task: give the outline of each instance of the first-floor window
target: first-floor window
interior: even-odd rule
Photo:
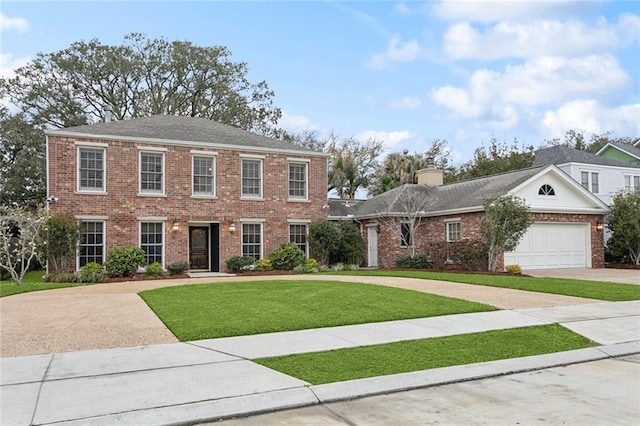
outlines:
[[[80,223],[79,258],[79,268],[90,262],[95,262],[99,264],[104,264],[104,222],[100,221],[84,221]]]
[[[412,244],[412,232],[410,223],[404,222],[405,223],[401,223],[401,246],[404,247],[410,247]]]
[[[460,224],[461,223],[457,221],[455,222],[447,222],[446,225],[446,231],[447,241],[450,242],[454,242],[462,240],[461,239]]]
[[[162,222],[142,222],[140,229],[140,246],[144,252],[146,265],[156,262],[163,263],[162,259],[163,257],[163,229],[164,227]]]
[[[258,223],[244,223],[242,226],[242,255],[248,257],[253,257],[256,261],[261,258],[262,248],[262,225]]]
[[[293,243],[308,256],[307,243],[307,224],[289,224],[289,241]]]

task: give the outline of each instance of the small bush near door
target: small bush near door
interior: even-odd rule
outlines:
[[[304,263],[306,257],[304,252],[298,248],[296,244],[288,242],[289,243],[283,243],[269,254],[269,259],[273,268],[279,270],[292,270],[296,267]]]
[[[247,269],[254,264],[255,260],[251,257],[243,256],[233,256],[227,260],[226,265],[228,270],[232,272],[240,272]]]
[[[144,252],[140,247],[127,246],[110,249],[105,266],[110,276],[115,277],[131,277],[135,275],[139,266],[145,265]]]
[[[182,274],[189,269],[189,265],[188,262],[182,262],[175,262],[167,266],[170,275],[178,275]]]

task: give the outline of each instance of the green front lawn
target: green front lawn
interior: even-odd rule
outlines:
[[[138,293],[156,314],[180,341],[194,340],[335,326],[496,310],[490,306],[472,302],[408,290],[369,284],[326,281],[255,281],[169,287],[145,291]]]
[[[381,271],[351,271],[328,273],[334,275],[386,276],[438,280],[514,289],[588,298],[609,301],[619,301],[640,300],[640,286],[629,284],[556,278],[538,278],[522,276],[470,274],[441,272],[379,270]]]
[[[38,270],[34,271],[30,271],[26,273],[22,284],[18,284],[12,280],[0,281],[0,297],[8,296],[10,295],[35,291],[45,290],[86,285],[82,283],[53,283],[43,282],[42,278],[46,273],[42,270]]]
[[[320,384],[458,365],[545,354],[597,346],[595,343],[556,324],[551,325],[535,326],[419,340],[405,341],[388,344],[336,350],[324,352],[299,354],[280,357],[258,359],[253,361],[265,366],[313,384]]]

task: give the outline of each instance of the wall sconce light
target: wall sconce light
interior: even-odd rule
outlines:
[[[231,234],[235,233],[236,229],[236,225],[234,221],[232,220],[229,225],[229,227],[228,229]]]
[[[175,233],[179,231],[179,223],[178,219],[174,219],[171,229],[171,232]]]
[[[604,227],[604,225],[599,221],[597,222],[596,223],[595,229],[598,231],[603,231]]]

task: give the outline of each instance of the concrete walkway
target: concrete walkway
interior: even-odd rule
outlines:
[[[27,293],[0,298],[0,356],[4,357],[135,346],[178,342],[177,340],[137,294],[141,291],[169,286],[229,282],[265,280],[336,280],[348,282],[360,282],[399,287],[487,304],[503,309],[514,309],[595,303],[591,299],[431,280],[383,277],[296,275],[207,278],[121,282]]]
[[[0,359],[0,422],[4,425],[68,425],[157,424],[194,423],[228,417],[309,405],[513,373],[640,353],[640,301],[627,302],[604,302],[543,308],[530,308],[399,321],[180,343],[6,358]],[[557,322],[603,345],[598,347],[546,355],[451,367],[315,386],[251,362],[251,358],[315,351],[508,328],[532,326]]]

